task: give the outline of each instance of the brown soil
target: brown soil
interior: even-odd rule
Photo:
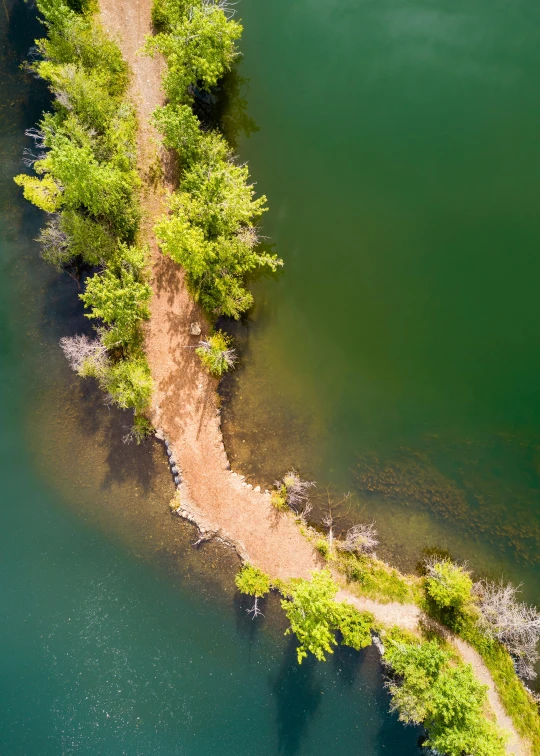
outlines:
[[[173,171],[150,119],[151,112],[164,101],[160,83],[165,63],[158,57],[151,59],[140,52],[146,38],[151,32],[151,0],[100,0],[101,15],[104,27],[118,43],[133,72],[131,91],[139,115],[139,170],[145,179],[143,191],[143,236],[151,249],[153,298],[146,347],[155,385],[151,414],[153,423],[170,442],[182,473],[181,498],[182,514],[197,523],[203,531],[213,533],[235,546],[240,555],[276,578],[309,577],[312,570],[322,567],[320,559],[300,532],[292,516],[276,512],[270,501],[270,496],[246,485],[241,477],[230,471],[221,433],[216,381],[203,371],[194,350],[200,338],[189,335],[192,322],[201,323],[204,337],[208,330],[203,314],[190,298],[182,270],[159,252],[152,227],[167,210],[166,195],[173,187]],[[465,660],[471,663],[478,677],[488,685],[489,703],[500,726],[509,732],[508,753],[526,755],[531,751],[515,730],[500,701],[490,674],[478,654],[465,643],[456,639],[456,644]],[[412,630],[418,627],[420,612],[415,605],[382,604],[341,591],[338,597],[374,614],[378,621]]]

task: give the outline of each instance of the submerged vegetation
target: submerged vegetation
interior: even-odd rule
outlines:
[[[138,439],[148,425],[142,416],[150,401],[152,380],[143,348],[141,324],[149,315],[148,303],[151,295],[147,267],[147,251],[138,241],[139,210],[138,193],[140,183],[136,167],[136,114],[126,95],[130,74],[117,46],[106,36],[95,18],[89,2],[72,3],[61,0],[36,0],[47,31],[47,37],[37,41],[37,60],[29,65],[37,75],[47,81],[55,99],[52,110],[44,115],[38,127],[27,131],[34,141],[37,154],[26,149],[25,162],[37,175],[21,174],[14,179],[23,189],[25,197],[51,216],[40,235],[43,258],[60,270],[65,269],[78,280],[83,271],[85,284],[81,297],[96,328],[97,338],[93,341],[83,336],[63,339],[61,345],[71,365],[81,376],[95,376],[113,403],[136,410],[133,436]],[[88,276],[88,271],[97,267],[98,271]]]

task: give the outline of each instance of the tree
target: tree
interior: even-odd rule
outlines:
[[[329,569],[318,572],[313,572],[311,581],[297,580],[292,583],[289,589],[289,597],[282,600],[281,604],[291,625],[286,632],[295,634],[300,643],[296,650],[299,664],[311,652],[318,661],[326,661],[325,653],[333,653],[332,645],[337,645],[336,632],[341,629],[344,643],[355,648],[363,647],[371,642],[371,635],[368,642],[368,622],[371,628],[372,618],[367,614],[362,615],[349,605],[334,602],[338,589],[332,578]]]
[[[94,275],[87,283],[85,292],[79,296],[87,308],[91,308],[91,312],[85,316],[91,319],[99,319],[109,326],[108,330],[103,330],[103,342],[109,348],[120,345],[125,346],[133,342],[141,322],[149,317],[149,311],[148,302],[151,295],[151,289],[148,283],[139,281],[136,273],[126,266],[121,266],[116,270],[108,268],[102,273]]]
[[[242,34],[242,27],[239,23],[229,19],[222,8],[218,4],[199,2],[195,0],[188,11],[177,4],[175,9],[170,3],[166,17],[167,31],[150,38],[147,43],[147,50],[152,54],[157,51],[164,55],[168,64],[168,71],[164,79],[164,88],[170,102],[180,103],[190,99],[190,90],[199,85],[208,92],[231,67],[238,54],[235,42]]]
[[[478,682],[470,665],[454,662],[449,652],[441,648],[436,641],[420,642],[391,637],[386,642],[384,659],[391,667],[396,677],[390,680],[388,685],[392,698],[392,710],[397,711],[401,721],[409,723],[424,723],[430,737],[425,745],[449,756],[462,756],[469,753],[478,756],[502,756],[505,752],[503,733],[484,717],[487,687]]]
[[[518,674],[525,679],[533,679],[537,676],[534,667],[538,659],[537,643],[540,636],[540,613],[537,608],[518,601],[517,596],[521,586],[516,587],[510,583],[505,584],[502,578],[499,583],[492,583],[485,580],[477,582],[474,586],[474,593],[477,599],[480,613],[479,627],[490,637],[496,639],[504,645],[513,658]]]
[[[440,609],[459,609],[471,600],[471,592],[473,584],[468,570],[447,560],[438,561],[434,559],[426,561],[426,591],[428,595]]]
[[[107,351],[99,339],[91,339],[85,335],[76,335],[72,337],[62,337],[60,340],[60,346],[71,368],[80,375],[83,376],[90,372],[95,375],[103,374],[108,366],[108,362]]]
[[[267,594],[270,590],[271,586],[269,576],[254,566],[249,564],[245,564],[236,576],[235,581],[237,588],[243,593],[254,597],[254,603],[252,608],[246,610],[248,614],[252,614],[252,620],[260,615],[264,616],[258,607],[258,600]]]

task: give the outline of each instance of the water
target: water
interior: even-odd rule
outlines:
[[[268,195],[271,208],[263,227],[287,265],[282,276],[255,284],[256,307],[249,321],[235,330],[245,359],[224,388],[227,444],[235,464],[255,480],[271,483],[293,465],[320,484],[354,492],[362,518],[376,521],[382,540],[379,554],[410,570],[425,546],[440,546],[484,573],[525,581],[528,598],[540,601],[538,574],[540,547],[540,297],[540,142],[539,50],[536,39],[540,10],[531,0],[513,2],[449,0],[308,0],[261,2],[241,3],[244,26],[242,75],[249,78],[249,112],[261,129],[240,142],[240,158],[248,160],[257,187]]]
[[[11,176],[20,170],[25,128],[34,124],[48,99],[43,86],[18,68],[34,38],[40,34],[31,5],[15,0],[8,2],[10,25],[0,3],[0,413],[1,547],[2,552],[0,686],[0,753],[4,756],[121,756],[185,756],[322,755],[334,749],[344,754],[414,756],[418,731],[403,727],[387,714],[388,700],[374,648],[360,654],[340,649],[329,663],[295,665],[294,643],[284,636],[284,620],[275,599],[266,605],[264,621],[253,623],[245,613],[245,604],[234,591],[233,577],[239,563],[234,554],[209,542],[198,551],[190,547],[196,537],[192,527],[170,516],[167,503],[173,492],[163,450],[157,443],[128,448],[121,442],[130,417],[106,408],[92,383],[79,381],[68,370],[58,348],[58,338],[87,328],[78,303],[76,282],[41,264],[34,241],[44,217],[22,200]]]

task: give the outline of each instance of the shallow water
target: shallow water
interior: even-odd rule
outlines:
[[[119,755],[251,756],[255,753],[318,756],[335,749],[344,754],[416,754],[417,730],[403,727],[387,713],[388,702],[375,649],[360,654],[339,650],[328,664],[294,663],[294,643],[284,637],[284,620],[276,601],[267,603],[264,621],[251,623],[232,583],[239,562],[234,554],[210,542],[197,551],[189,545],[197,538],[192,527],[172,518],[167,507],[173,490],[162,447],[155,442],[136,447],[122,444],[129,416],[106,408],[94,387],[73,377],[60,354],[58,338],[88,328],[79,306],[75,281],[42,265],[34,241],[44,217],[23,202],[11,176],[20,171],[24,129],[34,124],[47,100],[43,86],[18,68],[35,36],[40,34],[29,3],[8,1],[9,26],[0,3],[0,406],[0,543],[2,555],[0,685],[0,752],[2,756]]]
[[[323,488],[330,483],[338,492],[353,491],[362,519],[375,520],[381,536],[380,554],[411,570],[425,547],[443,547],[483,572],[525,582],[527,597],[540,601],[540,378],[540,143],[537,136],[540,117],[538,28],[540,11],[532,0],[429,3],[424,0],[306,0],[244,3],[238,11],[244,22],[242,75],[249,78],[249,111],[260,131],[240,140],[240,158],[248,160],[257,188],[268,195],[271,211],[264,217],[264,231],[286,263],[283,275],[254,285],[256,306],[247,323],[236,328],[244,363],[224,385],[226,441],[234,463],[255,480],[271,483],[293,465]]]

